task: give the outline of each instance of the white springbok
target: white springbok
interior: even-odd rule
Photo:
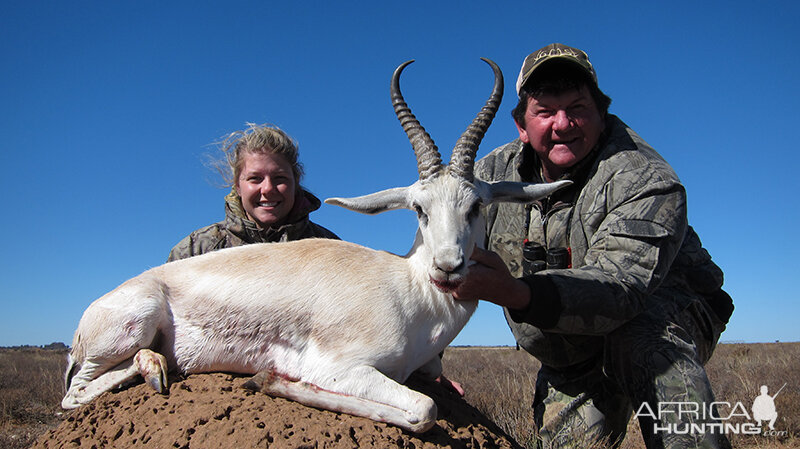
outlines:
[[[452,341],[474,312],[478,301],[455,301],[450,293],[463,281],[474,245],[483,243],[484,227],[480,207],[493,201],[532,202],[567,184],[486,183],[473,177],[474,158],[479,144],[502,100],[503,76],[495,63],[485,59],[495,72],[494,90],[485,106],[456,143],[449,167],[442,164],[438,149],[406,105],[399,88],[399,75],[410,60],[396,69],[391,84],[392,103],[417,155],[419,178],[413,185],[349,199],[333,198],[325,202],[368,214],[403,208],[417,212],[420,225],[411,251],[403,257],[342,241],[313,239],[284,243],[243,245],[165,264],[138,275],[92,303],[84,313],[76,330],[65,379],[64,408],[75,408],[141,375],[158,392],[165,391],[169,369],[189,373],[220,371],[259,374],[250,381],[265,392],[313,406],[390,423],[414,432],[423,432],[435,424],[437,409],[432,399],[401,384],[416,370],[435,378],[441,373],[440,353]]]

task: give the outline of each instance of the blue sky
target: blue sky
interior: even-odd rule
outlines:
[[[800,92],[795,81],[800,70],[800,6],[795,2],[570,2],[559,5],[540,2],[411,1],[407,2],[81,2],[32,1],[0,3],[0,167],[2,257],[0,261],[0,345],[69,343],[82,312],[91,301],[147,268],[163,263],[171,247],[189,232],[223,218],[221,179],[203,163],[215,152],[214,141],[249,122],[277,124],[298,140],[307,175],[304,185],[319,197],[353,196],[412,183],[417,177],[412,149],[391,108],[388,82],[395,67],[408,59],[417,59],[402,75],[405,98],[447,158],[455,141],[482,106],[491,89],[492,73],[480,57],[496,60],[506,76],[506,98],[479,151],[479,157],[517,136],[509,112],[515,103],[514,82],[524,56],[553,41],[587,50],[597,71],[601,87],[613,100],[611,109],[670,161],[689,191],[689,220],[724,273],[737,309],[722,340],[751,342],[800,340],[796,324],[800,311],[796,281],[800,242],[797,236],[799,169],[797,144],[790,138],[800,122]],[[416,221],[412,211],[395,211],[368,217],[326,204],[311,217],[347,240],[402,254],[411,246]],[[484,302],[454,344],[509,345],[514,342],[498,308]]]

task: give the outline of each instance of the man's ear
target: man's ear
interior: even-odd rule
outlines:
[[[519,137],[522,142],[526,144],[530,144],[530,140],[526,131],[524,127],[519,124],[515,119],[514,123],[519,133]]]

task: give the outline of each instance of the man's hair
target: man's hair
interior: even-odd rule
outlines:
[[[303,167],[299,160],[299,152],[297,143],[287,134],[276,126],[247,123],[247,129],[233,132],[224,137],[222,141],[217,144],[224,155],[224,161],[215,164],[228,185],[235,186],[241,173],[245,154],[278,154],[284,157],[292,168],[295,179],[296,186],[300,186],[300,181],[303,174]]]
[[[529,99],[544,95],[558,95],[569,91],[578,90],[584,85],[588,88],[601,116],[605,119],[612,99],[604,94],[586,72],[572,63],[557,61],[553,61],[537,70],[527,83],[520,88],[518,105],[512,110],[512,117],[519,125],[524,125],[524,118],[527,110]]]

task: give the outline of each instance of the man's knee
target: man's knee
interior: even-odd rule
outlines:
[[[693,306],[678,310],[665,306],[646,311],[608,335],[605,342],[604,361],[606,373],[624,384],[637,383],[676,371],[688,374],[702,367],[712,353],[719,335],[703,307],[699,303],[697,308]]]
[[[541,369],[537,381],[534,408],[535,422],[540,436],[548,447],[588,447],[597,442],[613,443],[620,441],[624,436],[632,410],[626,397],[618,388],[603,375],[599,363],[595,362],[588,370],[586,366],[560,370]]]

